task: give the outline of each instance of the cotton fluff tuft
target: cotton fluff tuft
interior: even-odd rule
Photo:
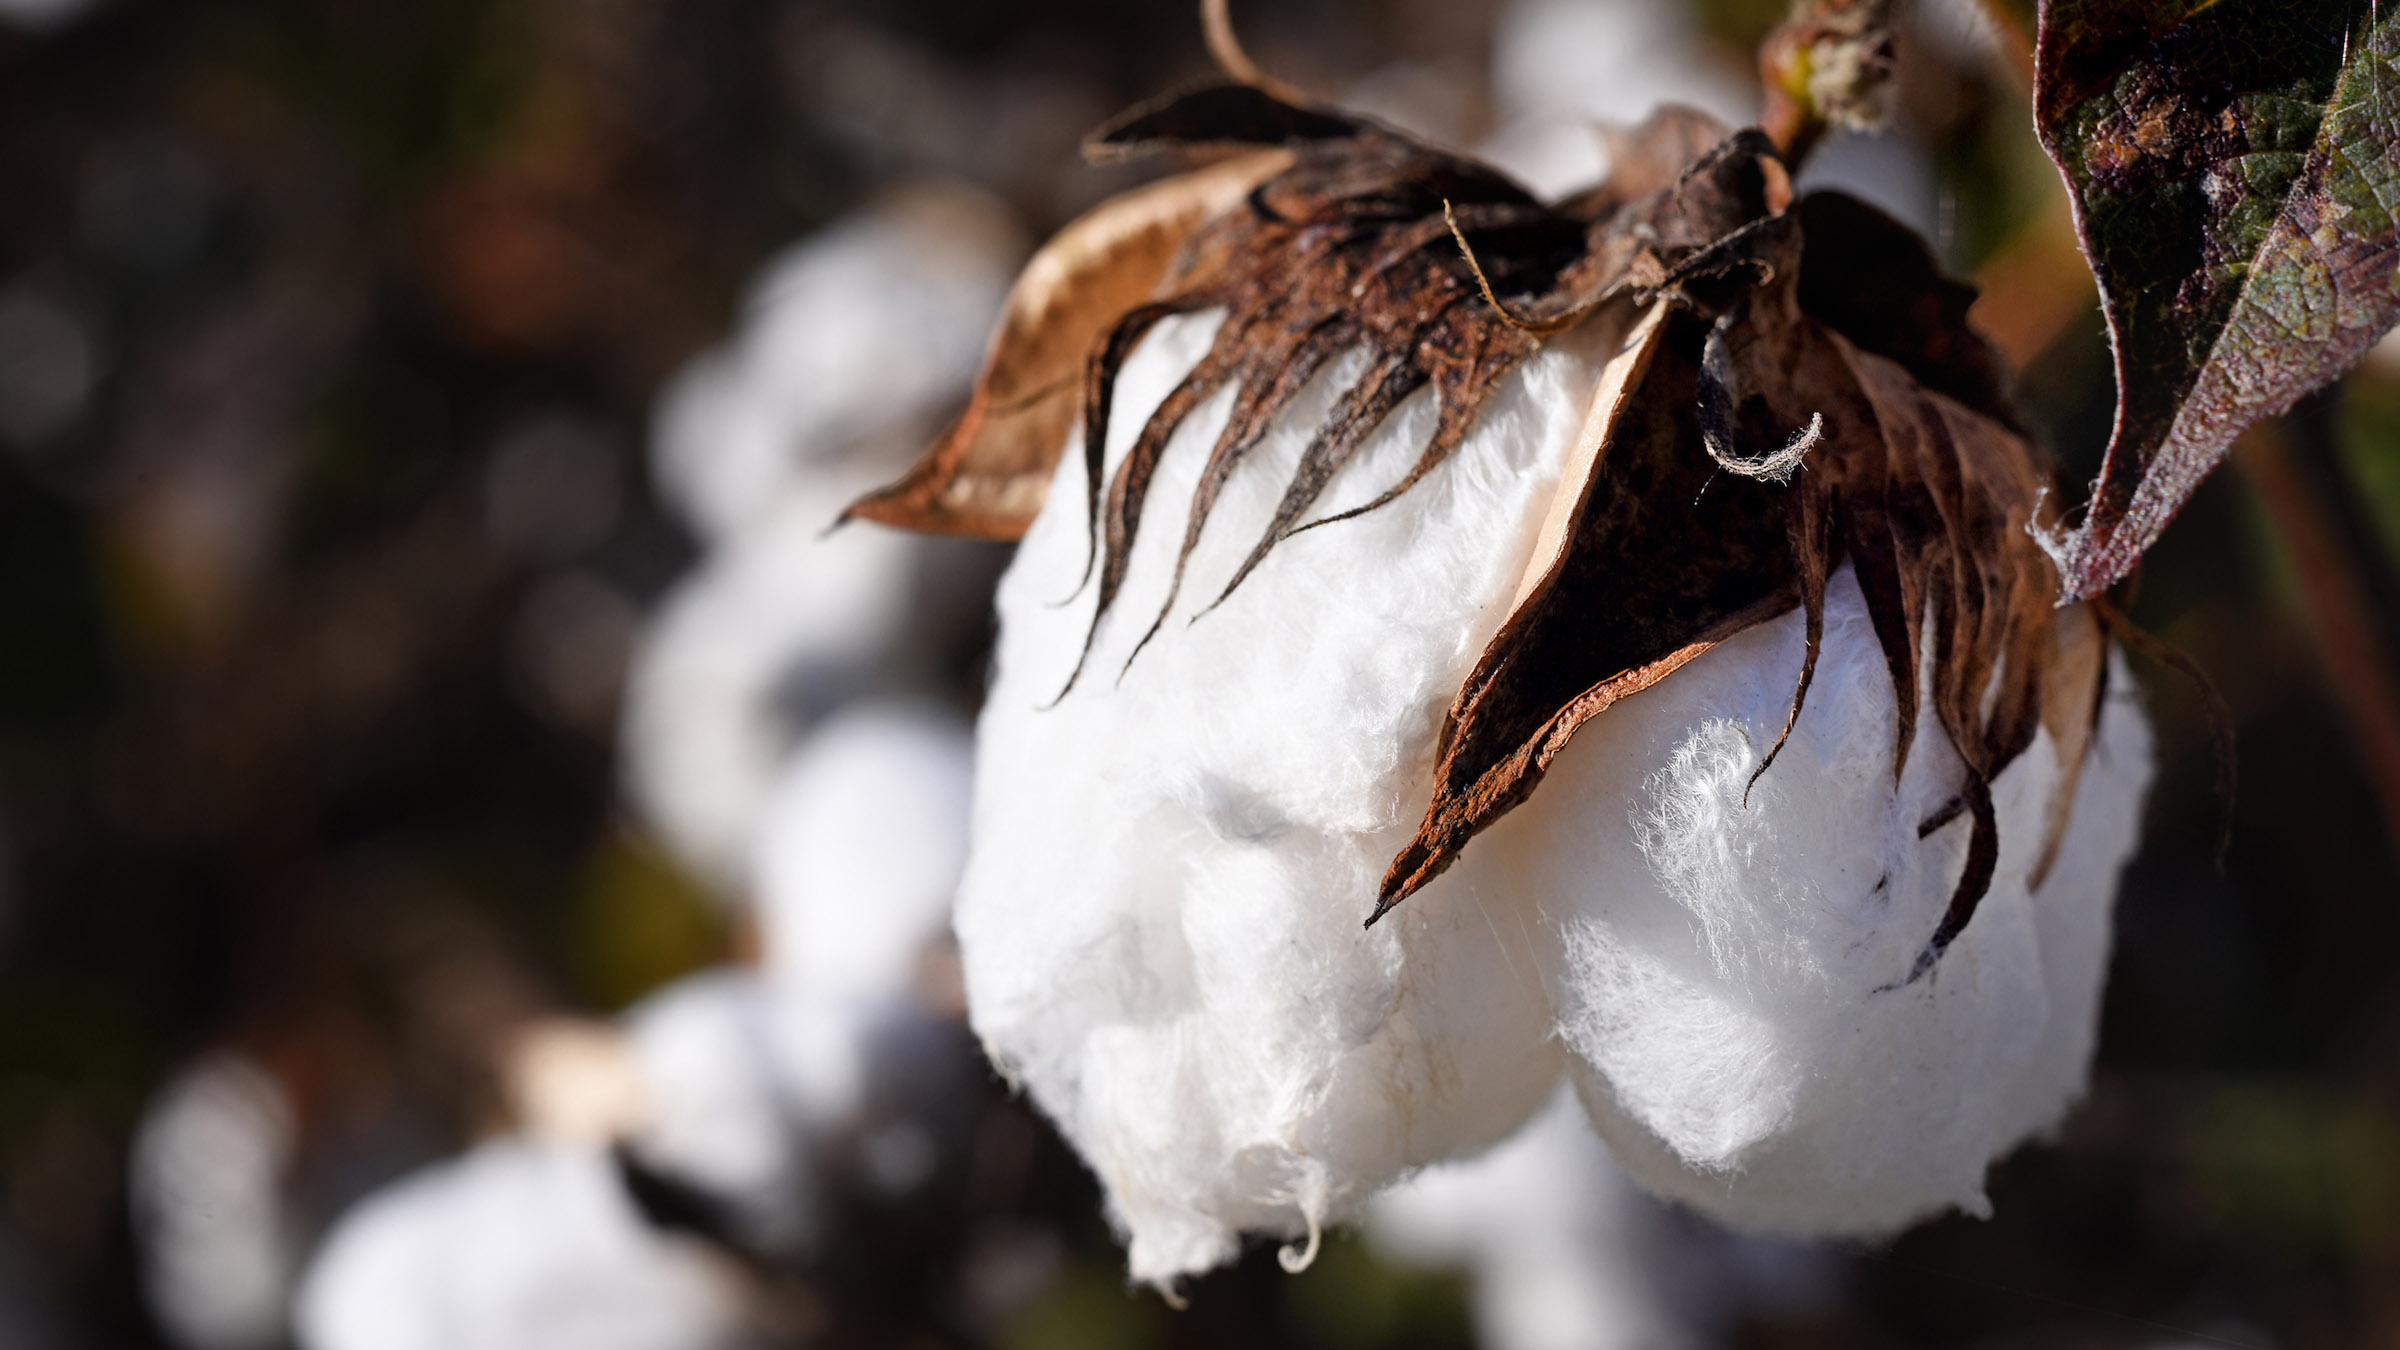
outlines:
[[[1797,612],[1738,635],[1581,730],[1532,799],[1476,844],[1541,906],[1548,936],[1539,953],[1575,1084],[1613,1153],[1643,1187],[1748,1229],[1799,1234],[1884,1234],[1947,1207],[1988,1213],[1982,1177],[1989,1161],[2055,1121],[2081,1089],[2091,1055],[2117,875],[2133,844],[2151,763],[2147,722],[2128,694],[2108,701],[2061,857],[2038,895],[2027,889],[2061,767],[2047,732],[1995,784],[2001,851],[1997,874],[1972,922],[1924,979],[1905,980],[1949,900],[1965,856],[1964,818],[1920,841],[1917,828],[1959,788],[1962,764],[1928,711],[1896,793],[1892,788],[1893,688],[1855,580],[1844,567],[1829,593],[1823,651],[1806,708],[1776,764],[1751,787],[1753,768],[1784,722],[1804,643]]]
[[[753,1314],[735,1272],[698,1242],[657,1232],[635,1209],[606,1153],[503,1139],[422,1171],[368,1199],[338,1221],[310,1268],[294,1306],[300,1341],[316,1350],[703,1350],[740,1344]]]
[[[1437,729],[1452,695],[1502,619],[1615,332],[1598,322],[1540,352],[1506,382],[1444,468],[1378,512],[1284,541],[1220,608],[1188,622],[1221,588],[1266,523],[1305,442],[1362,363],[1354,353],[1306,390],[1228,484],[1193,556],[1177,612],[1128,669],[1126,656],[1163,601],[1196,476],[1228,415],[1229,394],[1196,412],[1166,450],[1125,585],[1076,689],[1054,707],[1092,617],[1080,448],[1070,444],[1046,504],[1001,585],[998,672],[979,729],[974,841],[956,919],[974,1024],[998,1066],[1026,1087],[1100,1175],[1137,1279],[1163,1284],[1230,1259],[1242,1231],[1308,1235],[1410,1168],[1496,1143],[1540,1107],[1559,1073],[1534,963],[1537,921],[1524,891],[1491,884],[1475,853],[1371,932],[1359,930],[1382,872],[1423,811]],[[1107,458],[1112,467],[1165,392],[1207,347],[1219,315],[1163,322],[1121,370]],[[1423,394],[1403,405],[1331,485],[1322,513],[1363,502],[1406,471],[1429,433],[1434,404]]]

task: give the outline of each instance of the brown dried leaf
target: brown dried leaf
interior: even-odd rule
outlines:
[[[1289,155],[1269,150],[1229,159],[1114,198],[1067,226],[1029,262],[1012,290],[967,410],[949,433],[903,479],[854,503],[844,515],[922,531],[1006,540],[1019,538],[1038,512],[1078,409],[1084,366],[1095,341],[1128,310],[1153,296],[1190,235],[1209,219],[1233,207],[1258,183],[1288,167]]]
[[[1954,803],[1924,825],[1927,834],[1964,815],[1971,827],[1966,864],[1947,910],[1909,975],[1922,975],[1964,927],[1990,882],[1999,851],[1990,782],[2031,743],[2050,698],[2071,695],[2071,672],[2054,674],[2051,571],[2028,531],[2047,479],[2039,459],[2003,420],[1990,357],[1960,322],[1967,296],[1945,282],[1873,307],[1851,304],[1860,287],[1894,289],[1909,272],[1910,253],[1859,246],[1897,228],[1858,203],[1815,203],[1748,221],[1683,265],[1648,334],[1613,362],[1562,493],[1573,495],[1572,523],[1538,552],[1542,570],[1458,694],[1440,742],[1434,797],[1417,834],[1386,872],[1377,917],[1443,871],[1469,839],[1530,794],[1578,727],[1734,633],[1799,606],[1807,614],[1807,645],[1785,734],[1802,709],[1817,655],[1826,582],[1841,560],[1852,561],[1895,683],[1895,780],[1906,759],[1922,684],[1967,769]],[[1785,486],[1767,472],[1800,432],[1805,468]],[[1988,408],[1972,406],[1919,378],[1918,369]],[[1935,659],[1930,681],[1917,668],[1928,631]],[[1830,290],[1829,315],[1812,312],[1808,300]]]
[[[2061,766],[2061,776],[2050,805],[2046,836],[2029,880],[2030,887],[2039,889],[2057,860],[2068,827],[2083,765],[2099,720],[2106,689],[2107,651],[2101,625],[2089,606],[2078,605],[2060,611],[2056,617],[2052,657],[2045,675],[2042,718],[2051,734]]]

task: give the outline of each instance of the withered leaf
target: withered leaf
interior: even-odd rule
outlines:
[[[2067,598],[2094,596],[2127,574],[2240,432],[2342,374],[2400,315],[2400,68],[2400,8],[2387,15],[2374,0],[2044,0],[2037,50],[2036,120],[2043,142],[2064,173],[2113,336],[2119,401],[2115,429],[2080,532],[2059,544]]]
[[[1272,150],[1230,159],[1115,197],[1067,226],[1035,255],[1014,285],[969,403],[960,420],[903,479],[854,503],[844,515],[922,531],[1003,540],[1018,539],[1038,512],[1078,409],[1084,369],[1093,344],[1125,310],[1151,297],[1191,233],[1204,221],[1232,207],[1259,182],[1287,166],[1289,157]]]
[[[1785,735],[1803,706],[1821,635],[1825,585],[1840,560],[1852,562],[1896,688],[1895,782],[1908,754],[1919,705],[1919,654],[1931,633],[1933,711],[1967,770],[1954,803],[1925,824],[1928,834],[1963,815],[1969,822],[1968,858],[1948,908],[1908,976],[1922,975],[1964,927],[1990,884],[1999,850],[1990,783],[2035,740],[2050,686],[2071,697],[2080,686],[2055,670],[2050,568],[2027,532],[2047,480],[2035,455],[2005,420],[1996,362],[1962,323],[1967,294],[1935,273],[1920,246],[1889,248],[1898,226],[1855,201],[1815,199],[1746,224],[1713,250],[1714,278],[1690,274],[1643,319],[1608,372],[1561,492],[1574,502],[1562,540],[1542,539],[1535,578],[1455,699],[1439,744],[1435,794],[1417,834],[1385,875],[1377,916],[1440,874],[1472,837],[1527,797],[1581,724],[1665,678],[1719,640],[1799,606],[1807,615],[1807,646]],[[1789,486],[1722,469],[1750,463],[1805,423],[1818,431]],[[1732,458],[1696,452],[1720,418]]]

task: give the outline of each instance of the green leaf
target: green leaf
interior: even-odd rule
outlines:
[[[2045,0],[2041,8],[2035,99],[2038,133],[2069,183],[2080,233],[2100,286],[2115,348],[2119,403],[2115,430],[2080,532],[2056,545],[2065,599],[2090,597],[2124,577],[2240,432],[2342,374],[2400,315],[2400,69],[2400,7],[2376,0]]]

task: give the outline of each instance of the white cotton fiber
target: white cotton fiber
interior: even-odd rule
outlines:
[[[2001,849],[1998,872],[1973,921],[1926,978],[1902,984],[1948,902],[1967,847],[1965,818],[1920,841],[1917,827],[1960,786],[1960,761],[1928,714],[1895,795],[1889,771],[1894,719],[1890,681],[1855,582],[1843,568],[1829,596],[1823,653],[1805,712],[1780,758],[1742,801],[1753,768],[1783,722],[1802,653],[1798,613],[1740,634],[1581,729],[1531,800],[1474,844],[1543,910],[1542,966],[1578,1091],[1617,1158],[1643,1187],[1745,1228],[1800,1234],[1883,1234],[1952,1205],[1981,1214],[1987,1163],[2055,1120],[2081,1089],[2091,1052],[2117,872],[2131,849],[2150,765],[2147,723],[2129,695],[2109,703],[2063,855],[2040,894],[2027,892],[2059,766],[2047,733],[2002,775],[1996,787]]]
[[[500,1139],[385,1188],[342,1217],[318,1252],[294,1304],[299,1340],[313,1350],[698,1350],[742,1344],[752,1309],[729,1265],[694,1240],[662,1234],[639,1215],[606,1153]]]
[[[1048,499],[1001,586],[998,674],[980,724],[973,844],[956,918],[974,1024],[998,1066],[1027,1088],[1101,1177],[1137,1278],[1161,1284],[1230,1259],[1242,1231],[1301,1236],[1413,1167],[1496,1143],[1542,1105],[1559,1071],[1535,968],[1538,923],[1525,890],[1494,885],[1474,854],[1370,932],[1360,931],[1382,872],[1423,813],[1436,731],[1454,692],[1502,618],[1614,334],[1604,321],[1551,345],[1507,381],[1452,461],[1385,509],[1283,542],[1225,605],[1191,623],[1260,534],[1308,436],[1362,363],[1355,353],[1304,393],[1229,485],[1196,551],[1176,614],[1120,680],[1128,651],[1162,603],[1195,477],[1228,413],[1223,395],[1194,415],[1167,449],[1125,588],[1078,687],[1053,708],[1092,617],[1080,449],[1070,446]],[[1215,315],[1162,323],[1122,370],[1108,449],[1112,467],[1170,384],[1207,348]],[[1421,395],[1402,407],[1333,483],[1321,512],[1364,501],[1404,473],[1430,431],[1432,399]]]
[[[972,776],[970,733],[962,716],[934,704],[880,700],[851,705],[830,716],[796,748],[763,814],[754,862],[763,963],[778,981],[858,994],[908,993],[925,951],[948,936],[953,901],[964,860]]]
[[[654,426],[654,465],[664,494],[703,537],[719,538],[744,526],[775,501],[793,477],[850,458],[911,454],[939,429],[934,422],[963,398],[1025,245],[1009,209],[994,199],[951,182],[903,188],[797,244],[770,265],[751,291],[742,330],[734,341],[697,359],[678,374],[659,405]]]

